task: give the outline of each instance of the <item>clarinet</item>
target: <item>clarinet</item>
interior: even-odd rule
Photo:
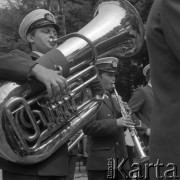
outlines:
[[[145,151],[146,148],[142,145],[144,144],[139,140],[141,139],[137,136],[137,132],[134,126],[130,126],[132,127],[128,127],[129,130],[133,141],[138,154],[138,155],[140,162],[144,162],[150,159],[149,158],[146,154]],[[131,111],[127,111],[123,103],[122,98],[117,92],[116,88],[115,90],[115,86],[113,83],[113,88],[115,96],[117,102],[119,107],[120,107],[122,116],[125,117],[127,117],[131,115]]]

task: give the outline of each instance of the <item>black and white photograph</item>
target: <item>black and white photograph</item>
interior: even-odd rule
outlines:
[[[180,88],[179,84],[180,76],[180,51],[176,42],[180,40],[179,26],[180,12],[180,1],[176,0],[31,0],[0,0],[0,180],[139,180],[180,179],[180,143],[178,139],[180,134],[180,100],[179,96]]]

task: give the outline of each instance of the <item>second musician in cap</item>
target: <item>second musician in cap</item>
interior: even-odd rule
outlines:
[[[126,118],[121,116],[120,110],[116,101],[111,94],[112,88],[115,83],[115,76],[117,71],[118,59],[113,57],[106,57],[97,60],[97,67],[99,72],[100,80],[106,92],[105,98],[102,105],[100,109],[94,117],[94,121],[92,121],[84,128],[84,132],[88,137],[88,157],[87,161],[88,179],[91,180],[104,180],[112,178],[108,171],[108,160],[114,160],[114,162],[120,160],[125,159],[128,157],[126,148],[125,144],[124,131],[124,127],[128,127],[135,124],[131,121],[131,117]],[[129,169],[129,162],[127,161],[124,168],[127,172]],[[118,178],[123,179],[119,172]],[[111,167],[114,168],[116,167]]]

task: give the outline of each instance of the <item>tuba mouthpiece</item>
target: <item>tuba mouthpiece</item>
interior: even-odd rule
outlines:
[[[57,38],[51,38],[49,41],[52,46],[56,44],[57,44],[58,40]]]

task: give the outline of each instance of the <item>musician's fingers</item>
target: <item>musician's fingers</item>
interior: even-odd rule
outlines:
[[[66,92],[67,87],[67,83],[66,79],[61,76],[56,80],[56,81],[59,87],[62,94],[60,95],[64,95]]]
[[[51,84],[49,82],[45,84],[46,86],[46,87],[49,97],[52,97],[52,93]]]
[[[134,126],[136,124],[130,119],[126,119],[125,122],[126,125],[129,126]]]
[[[127,123],[128,126],[134,126],[136,124],[132,123]]]
[[[130,125],[129,124],[125,122],[124,125],[126,127],[130,127]]]
[[[130,121],[125,122],[129,125],[130,125],[134,126],[135,124],[135,123],[131,121]]]
[[[55,98],[60,95],[62,95],[61,88],[57,82],[58,81],[53,80],[51,83],[52,90],[53,98]]]
[[[62,75],[60,79],[63,81],[64,85],[64,89],[67,90],[68,88],[68,84],[66,78],[65,79]]]

